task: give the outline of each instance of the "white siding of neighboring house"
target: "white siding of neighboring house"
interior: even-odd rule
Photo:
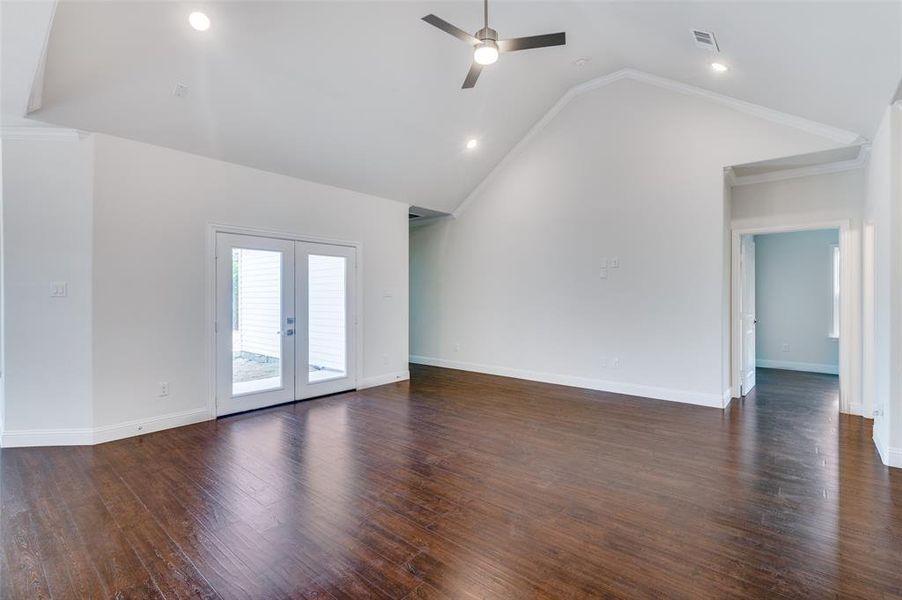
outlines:
[[[345,259],[340,257],[310,255],[309,264],[309,332],[310,348],[309,361],[310,365],[341,371],[345,368],[346,310],[345,272],[346,268]]]
[[[280,296],[281,256],[278,252],[242,249],[234,251],[239,254],[238,312],[239,324],[239,334],[236,338],[234,350],[274,357],[279,357],[281,340],[280,332]]]

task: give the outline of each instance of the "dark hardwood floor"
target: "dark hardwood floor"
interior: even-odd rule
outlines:
[[[902,598],[902,473],[882,467],[871,441],[871,421],[838,415],[836,377],[761,369],[756,391],[724,411],[414,365],[412,381],[274,408],[93,447],[0,450],[1,591],[4,598],[454,598]]]

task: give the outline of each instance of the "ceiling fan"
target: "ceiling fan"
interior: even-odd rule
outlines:
[[[433,14],[426,15],[422,20],[458,38],[474,47],[473,63],[464,81],[462,88],[467,89],[474,87],[483,67],[495,63],[498,59],[499,53],[563,45],[567,44],[564,32],[500,40],[496,31],[488,27],[488,0],[484,0],[484,27],[472,35]]]

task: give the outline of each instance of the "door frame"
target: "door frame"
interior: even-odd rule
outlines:
[[[216,399],[217,382],[216,315],[217,302],[216,275],[216,238],[219,233],[265,237],[296,242],[314,243],[350,247],[356,249],[356,273],[354,277],[356,293],[355,304],[355,342],[352,350],[355,354],[355,389],[360,389],[363,373],[364,322],[363,305],[364,260],[362,242],[337,239],[272,229],[212,223],[207,225],[206,254],[206,285],[207,289],[206,320],[207,354],[206,358],[208,377],[208,409],[212,418],[219,417]]]
[[[839,229],[840,265],[840,321],[839,356],[840,413],[861,414],[860,390],[856,389],[854,364],[861,359],[857,337],[860,333],[860,327],[855,314],[860,307],[861,284],[860,277],[860,257],[855,244],[857,236],[853,230],[849,219],[750,226],[734,222],[731,226],[731,299],[730,306],[731,358],[730,362],[733,396],[737,398],[741,383],[741,353],[743,334],[739,312],[741,288],[740,257],[740,240],[742,235],[758,235],[829,229]]]

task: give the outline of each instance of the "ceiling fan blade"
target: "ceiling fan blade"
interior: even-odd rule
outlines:
[[[564,45],[566,44],[566,35],[564,31],[558,33],[548,34],[517,38],[497,41],[500,52],[509,52],[530,49]]]
[[[479,40],[472,35],[442,19],[433,14],[430,14],[422,18],[422,20],[472,45],[478,44]]]
[[[468,89],[474,87],[483,67],[483,66],[479,64],[474,62],[471,67],[462,86],[462,89]]]

